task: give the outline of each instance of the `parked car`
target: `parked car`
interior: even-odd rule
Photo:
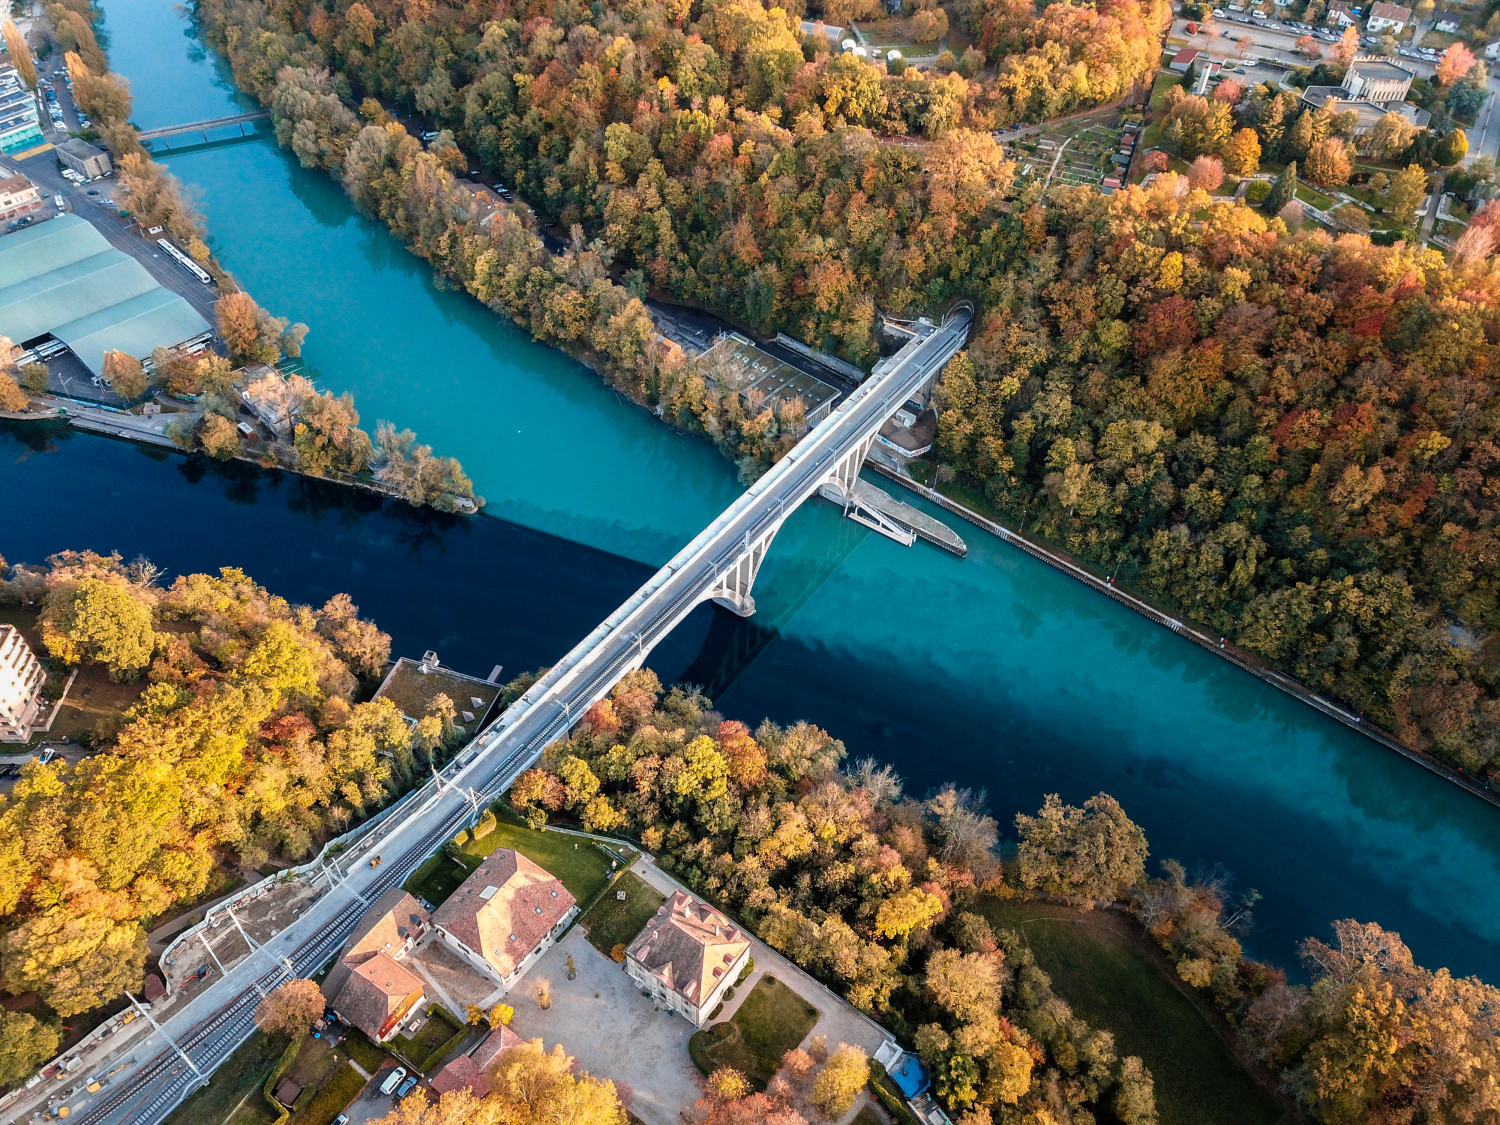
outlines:
[[[406,1078],[408,1073],[404,1067],[398,1067],[385,1079],[380,1088],[381,1094],[390,1095],[402,1082]]]
[[[404,1099],[417,1085],[419,1080],[417,1075],[412,1075],[405,1080],[396,1091],[396,1100]]]
[[[1225,15],[1223,10],[1219,8],[1214,8],[1212,11],[1212,15],[1216,18],[1224,19]]]

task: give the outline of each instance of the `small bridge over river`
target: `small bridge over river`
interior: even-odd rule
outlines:
[[[258,122],[269,119],[269,111],[261,110],[234,115],[138,131],[138,138],[142,141],[157,140],[186,135],[201,135],[206,142],[208,131],[231,126],[238,126],[241,135],[247,135],[246,125],[251,126],[250,132],[254,132],[253,127]]]
[[[859,498],[858,475],[882,425],[937,375],[968,338],[974,310],[964,302],[940,326],[917,325],[910,340],[708,526],[543,676],[426,785],[408,795],[339,851],[301,869],[311,884],[327,880],[327,890],[266,946],[257,946],[196,997],[172,1009],[150,1039],[133,1045],[131,1058],[97,1095],[72,1107],[78,1125],[157,1125],[252,1033],[258,997],[292,975],[311,975],[339,948],[368,903],[401,882],[460,828],[472,824],[486,803],[503,792],[627,673],[642,667],[653,648],[699,605],[712,601],[745,618],[754,613],[753,584],[774,539],[790,515],[815,493],[840,504],[849,516],[910,546],[913,534]],[[192,941],[196,926],[176,939]],[[105,1062],[78,1070],[84,1077]]]

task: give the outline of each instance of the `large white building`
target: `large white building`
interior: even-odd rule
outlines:
[[[497,848],[433,914],[433,922],[440,939],[487,976],[509,989],[552,944],[578,912],[575,899],[559,880],[522,854],[507,848]]]
[[[9,624],[0,626],[0,742],[27,742],[41,707],[40,689],[46,677],[40,663],[18,630]]]
[[[679,890],[660,907],[627,949],[625,967],[628,975],[650,994],[657,1005],[677,1012],[701,1029],[748,962],[751,947],[748,938],[720,912]]]

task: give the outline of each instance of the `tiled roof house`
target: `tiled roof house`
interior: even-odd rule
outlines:
[[[497,848],[436,911],[433,920],[442,939],[473,965],[509,988],[551,944],[577,911],[576,902],[560,880],[523,855],[511,849]]]
[[[750,943],[746,936],[721,913],[680,890],[658,909],[627,949],[625,966],[628,974],[651,993],[659,1005],[672,1008],[701,1028],[749,958]]]
[[[483,1097],[490,1093],[488,1071],[500,1053],[510,1048],[522,1045],[524,1040],[507,1026],[494,1030],[470,1052],[451,1061],[432,1078],[430,1085],[439,1095],[462,1089],[468,1089],[477,1097]]]
[[[414,898],[398,887],[387,891],[364,912],[322,987],[325,997],[342,1018],[356,1026],[377,1043],[389,1039],[406,1015],[424,998],[423,981],[401,962],[431,925],[428,914]]]

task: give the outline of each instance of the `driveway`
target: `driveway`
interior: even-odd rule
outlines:
[[[360,1093],[343,1112],[348,1115],[348,1125],[364,1125],[377,1120],[389,1113],[395,1106],[395,1098],[380,1093],[380,1086],[388,1077],[395,1066],[393,1062],[382,1066],[370,1079]]]
[[[596,950],[576,925],[561,942],[546,952],[511,992],[508,1001],[515,1009],[511,1027],[526,1040],[541,1038],[548,1050],[558,1043],[589,1073],[631,1087],[630,1111],[649,1125],[679,1125],[681,1112],[701,1096],[701,1079],[688,1054],[687,1043],[695,1029],[682,1016],[656,1009],[624,972],[623,967]],[[532,997],[537,982],[544,977],[552,983],[553,1004],[548,1011],[540,1010]],[[578,979],[567,980],[567,956],[573,956]]]

